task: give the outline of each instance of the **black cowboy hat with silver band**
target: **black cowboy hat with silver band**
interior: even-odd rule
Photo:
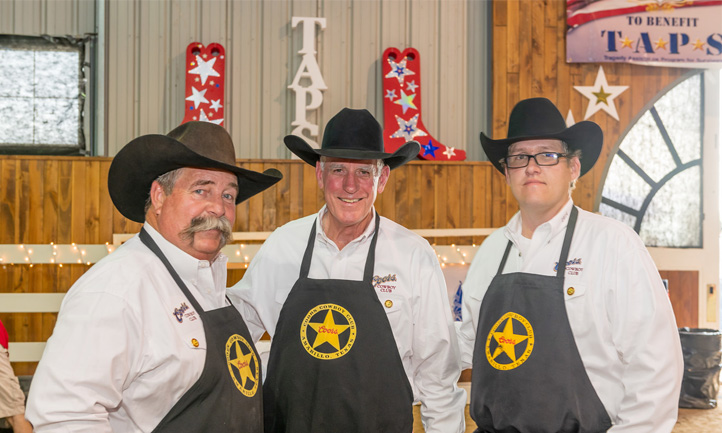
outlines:
[[[154,134],[138,137],[126,144],[113,159],[108,173],[108,186],[111,199],[121,214],[132,221],[141,222],[145,220],[145,205],[153,181],[161,175],[176,169],[185,167],[221,170],[236,174],[239,188],[236,204],[241,202],[277,183],[283,177],[277,169],[268,169],[262,173],[237,167],[234,148],[230,135],[223,127],[209,122],[194,121],[185,123],[174,129],[166,135]]]
[[[581,162],[580,178],[593,167],[599,156],[603,145],[603,132],[597,124],[589,121],[581,121],[568,128],[562,115],[553,103],[545,98],[532,98],[518,102],[512,110],[509,119],[507,139],[494,140],[488,137],[482,132],[480,136],[481,144],[490,161],[500,172],[505,173],[501,160],[507,156],[509,146],[516,142],[541,139],[557,139],[565,142],[571,152],[581,150]]]
[[[354,109],[344,108],[332,118],[326,125],[320,149],[314,149],[303,139],[294,135],[289,135],[284,138],[284,142],[287,148],[301,159],[314,167],[322,156],[338,158],[363,160],[380,159],[392,169],[396,168],[408,162],[416,157],[420,150],[420,145],[415,141],[407,142],[393,153],[384,152],[383,131],[377,120],[366,109]]]

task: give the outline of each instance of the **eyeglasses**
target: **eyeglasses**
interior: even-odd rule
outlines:
[[[534,159],[535,163],[539,166],[550,166],[557,165],[561,158],[565,158],[569,154],[554,152],[543,152],[533,155],[526,154],[510,155],[500,160],[500,163],[504,164],[509,168],[513,169],[518,168],[523,168],[528,166],[530,159]]]

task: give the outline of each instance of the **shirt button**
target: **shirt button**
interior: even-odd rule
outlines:
[[[197,339],[193,338],[191,341],[192,345],[197,348],[198,346],[199,348],[199,343]]]
[[[575,292],[575,288],[573,287],[569,287],[567,290],[567,294],[570,296],[574,294]]]
[[[391,308],[393,305],[393,301],[389,300],[386,300],[384,303],[385,307],[387,308]]]

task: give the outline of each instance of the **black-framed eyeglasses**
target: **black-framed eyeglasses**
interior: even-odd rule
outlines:
[[[517,168],[523,168],[528,166],[530,159],[534,159],[536,164],[539,166],[550,166],[557,165],[561,158],[565,158],[569,154],[554,152],[542,152],[534,155],[524,154],[510,155],[500,160],[500,163],[505,164],[507,167],[512,169]]]

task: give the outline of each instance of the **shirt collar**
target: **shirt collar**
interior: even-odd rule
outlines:
[[[545,240],[549,240],[566,229],[568,221],[573,205],[571,197],[561,210],[553,217],[548,221],[540,225],[535,231],[533,237],[540,235],[545,237]],[[517,212],[505,227],[505,233],[507,237],[514,242],[522,236],[521,231],[522,231],[521,216],[520,212]]]
[[[159,232],[146,222],[144,228],[155,242],[166,257],[174,269],[183,280],[190,281],[196,281],[199,269],[210,267],[216,269],[220,266],[225,266],[228,259],[223,253],[219,253],[215,260],[212,263],[206,260],[200,260],[195,258],[182,250],[164,238]]]
[[[329,238],[328,238],[323,230],[322,224],[322,220],[328,212],[327,206],[325,204],[318,213],[318,216],[316,220],[316,231],[317,233],[316,238],[321,240],[326,243],[333,245],[336,244]],[[373,235],[375,228],[375,218],[376,214],[375,207],[372,207],[372,218],[370,222],[361,235],[349,243],[360,243],[364,241],[368,238]]]

